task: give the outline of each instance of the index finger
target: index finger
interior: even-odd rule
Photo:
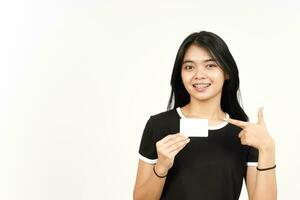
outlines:
[[[176,137],[180,137],[187,138],[187,136],[185,136],[185,135],[181,133],[176,133],[178,134],[170,134],[165,137],[161,140],[161,143],[165,143],[169,141],[171,139],[175,138]]]
[[[248,122],[246,122],[234,119],[229,118],[224,120],[232,124],[233,124],[242,128],[245,128],[248,124]]]

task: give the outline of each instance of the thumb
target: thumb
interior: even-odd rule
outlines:
[[[258,119],[257,123],[260,124],[264,125],[265,123],[263,113],[263,107],[260,107],[258,113]]]

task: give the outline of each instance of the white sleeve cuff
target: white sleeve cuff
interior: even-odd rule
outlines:
[[[247,162],[247,166],[258,166],[258,162]]]
[[[138,156],[139,154],[139,159],[140,159],[150,164],[155,164],[157,161],[157,159],[150,159],[145,157],[139,153]]]

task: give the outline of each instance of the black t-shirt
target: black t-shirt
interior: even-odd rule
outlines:
[[[243,179],[246,175],[247,166],[257,166],[258,158],[258,149],[246,145],[242,145],[238,136],[239,132],[243,129],[225,121],[215,127],[209,126],[209,137],[190,137],[190,141],[175,157],[173,166],[169,170],[161,197],[162,200],[238,200],[240,195],[241,190],[243,183]],[[139,158],[144,161],[151,164],[155,164],[157,160],[156,142],[160,140],[169,134],[175,134],[180,132],[180,118],[185,118],[179,107],[159,113],[155,115],[151,115],[147,122],[142,135],[139,150]]]

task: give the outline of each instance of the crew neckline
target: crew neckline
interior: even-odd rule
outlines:
[[[225,121],[217,125],[213,126],[208,126],[208,129],[211,130],[217,130],[222,128],[226,126],[228,123],[229,122]],[[184,114],[182,112],[180,107],[177,107],[176,110],[178,114],[180,117],[180,118],[185,119],[191,119],[189,118],[184,116]],[[226,116],[226,118],[224,119],[228,119],[229,118],[229,114],[225,112]]]

